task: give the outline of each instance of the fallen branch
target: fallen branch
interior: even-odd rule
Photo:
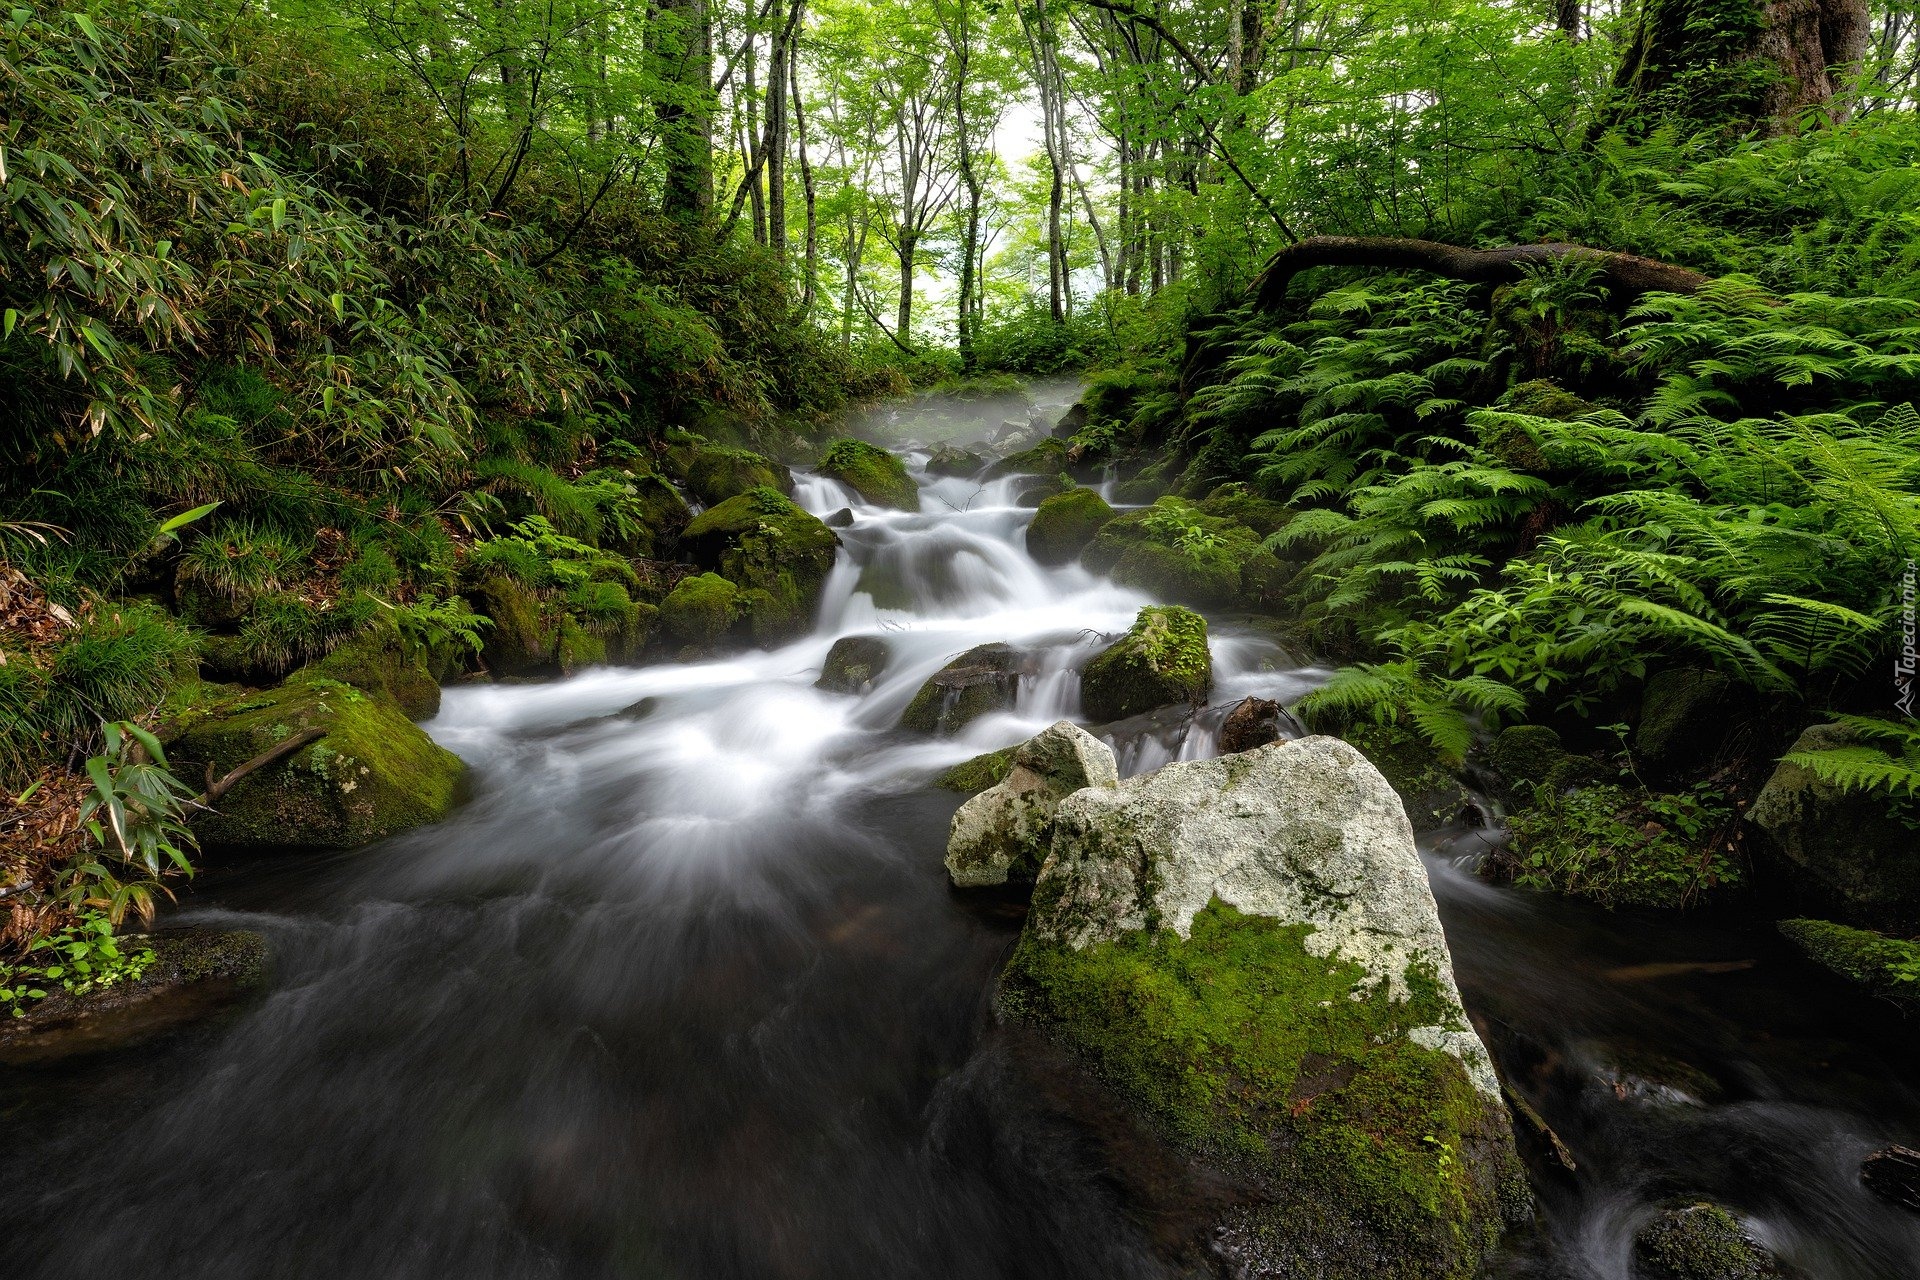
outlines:
[[[1474,249],[1426,240],[1394,237],[1311,236],[1280,249],[1251,286],[1257,309],[1274,310],[1284,299],[1288,285],[1297,273],[1316,267],[1333,266],[1423,270],[1455,280],[1470,282],[1511,282],[1521,278],[1524,267],[1573,258],[1595,262],[1600,280],[1619,297],[1632,297],[1655,290],[1691,295],[1708,283],[1708,277],[1687,268],[1639,256],[1564,243],[1531,244],[1493,249]]]
[[[206,791],[184,806],[190,814],[207,811],[236,784],[251,774],[274,763],[326,735],[326,730],[321,727],[310,727],[276,744],[270,749],[238,766],[217,780],[213,779],[210,765]]]

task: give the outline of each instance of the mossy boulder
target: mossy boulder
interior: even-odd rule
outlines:
[[[1704,1202],[1665,1208],[1635,1234],[1633,1248],[1636,1274],[1643,1280],[1767,1280],[1780,1274],[1777,1259],[1748,1235],[1735,1217],[1719,1206]]]
[[[1247,528],[1262,538],[1272,535],[1289,524],[1295,514],[1292,508],[1258,495],[1244,483],[1232,482],[1219,486],[1194,506],[1205,515],[1234,522]]]
[[[1199,608],[1264,608],[1279,600],[1298,568],[1264,548],[1262,535],[1237,519],[1209,514],[1181,498],[1161,498],[1150,508],[1121,514],[1102,525],[1080,554],[1081,563],[1092,571],[1160,597]]]
[[[831,692],[859,694],[869,691],[873,682],[887,667],[890,657],[890,649],[884,638],[877,636],[847,636],[836,640],[827,655],[815,686]]]
[[[952,766],[936,776],[933,784],[941,788],[966,794],[973,794],[994,786],[1006,778],[1012,767],[1013,747],[984,753]]]
[[[1093,488],[1077,487],[1042,500],[1027,530],[1026,544],[1029,554],[1042,565],[1061,565],[1072,561],[1107,522],[1116,517],[1113,509]]]
[[[1066,441],[1050,437],[1010,454],[991,464],[984,475],[990,479],[1019,474],[1053,476],[1069,469],[1069,446]]]
[[[1111,722],[1180,702],[1201,703],[1211,688],[1212,674],[1205,619],[1180,606],[1150,606],[1141,610],[1127,635],[1095,656],[1082,671],[1081,686],[1084,710],[1095,722]]]
[[[664,638],[678,646],[709,650],[730,634],[739,616],[740,589],[727,579],[711,572],[684,577],[664,599],[659,608],[659,629]]]
[[[1511,806],[1522,807],[1532,804],[1536,793],[1543,786],[1553,793],[1600,782],[1605,772],[1594,760],[1566,750],[1557,731],[1546,725],[1519,724],[1502,729],[1485,749],[1485,762],[1492,768],[1500,797]]]
[[[682,548],[696,563],[717,572],[747,594],[737,603],[745,630],[757,643],[775,642],[803,634],[810,625],[822,589],[834,562],[839,539],[824,523],[773,488],[757,488],[735,496],[701,514],[683,531]]]
[[[1119,781],[1113,750],[1095,736],[1067,721],[1060,721],[1013,749],[1007,777],[964,803],[951,820],[945,864],[954,887],[971,888],[1034,880],[1049,850],[1054,810],[1068,796],[1086,787],[1114,788]]]
[[[1803,918],[1780,921],[1779,931],[1815,962],[1878,995],[1913,1005],[1920,1005],[1920,943],[1827,921]]]
[[[430,719],[438,711],[442,692],[434,668],[438,664],[443,673],[455,667],[453,655],[442,655],[439,664],[425,648],[410,645],[388,628],[358,635],[309,667],[310,670],[362,690],[391,698],[411,720]]]
[[[1733,721],[1733,681],[1725,674],[1708,669],[1677,667],[1655,672],[1645,683],[1633,744],[1638,763],[1646,770],[1668,777],[1691,770],[1703,772],[1714,764]]]
[[[948,444],[942,444],[931,451],[926,469],[932,475],[950,477],[968,477],[978,473],[985,465],[985,460],[976,453]]]
[[[625,474],[643,514],[643,523],[618,548],[626,553],[650,559],[666,559],[676,546],[681,533],[692,518],[692,511],[680,491],[664,477],[650,470],[631,470]],[[611,546],[621,540],[616,536]]]
[[[1401,799],[1416,832],[1427,832],[1441,829],[1466,817],[1474,802],[1458,776],[1418,733],[1399,724],[1364,722],[1346,728],[1341,735],[1361,751],[1387,779]]]
[[[863,441],[845,438],[832,442],[826,450],[817,469],[822,474],[838,480],[852,488],[866,501],[875,505],[915,512],[920,510],[919,491],[900,459],[886,450]]]
[[[901,727],[921,733],[954,734],[979,717],[997,711],[1010,710],[1016,702],[1020,677],[1026,665],[1024,655],[1003,642],[978,646],[959,656],[926,681],[902,714]]]
[[[305,669],[278,687],[247,694],[220,706],[180,736],[168,752],[181,777],[200,778],[209,767],[219,777],[302,731],[319,728],[324,735],[279,761],[242,779],[194,827],[205,847],[255,851],[353,848],[446,817],[462,796],[465,767],[459,758],[431,741],[393,700]]]
[[[193,929],[148,935],[126,935],[116,940],[124,956],[150,950],[152,957],[139,977],[77,994],[58,990],[28,1006],[23,1018],[0,1018],[0,1065],[42,1064],[80,1055],[124,1049],[216,1011],[264,985],[269,976],[269,951],[265,937],[254,931]]]
[[[704,505],[713,506],[757,488],[769,488],[788,495],[793,489],[791,473],[785,466],[750,451],[704,445],[693,450],[686,461],[685,482],[687,492]]]
[[[1064,1050],[1192,1165],[1208,1190],[1204,1240],[1224,1273],[1402,1280],[1462,1280],[1473,1275],[1529,1200],[1493,1065],[1461,1007],[1435,905],[1399,799],[1359,753],[1340,740],[1313,736],[1207,761],[1174,764],[1111,788],[1086,788],[1059,802],[1025,928],[1000,982],[999,1010]]]
[[[558,669],[556,657],[565,610],[564,604],[527,586],[518,579],[502,572],[487,576],[466,594],[475,610],[490,619],[493,625],[484,633],[481,660],[487,670],[497,676],[550,674]]]
[[[1764,835],[1763,848],[1781,870],[1844,917],[1856,923],[1905,931],[1920,927],[1920,841],[1883,795],[1866,791],[1846,792],[1800,765],[1783,761],[1776,767],[1745,816]],[[1840,749],[1860,745],[1855,733],[1843,724],[1825,724],[1808,727],[1792,745],[1793,753]]]

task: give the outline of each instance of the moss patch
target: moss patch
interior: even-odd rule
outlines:
[[[1011,771],[1015,747],[982,754],[948,768],[935,778],[935,786],[966,794],[981,792],[1003,781]]]
[[[737,617],[738,586],[718,574],[704,573],[683,578],[662,602],[659,611],[660,630],[667,639],[679,645],[707,648],[716,644],[729,633]]]
[[[409,650],[399,636],[388,630],[363,634],[345,643],[310,667],[312,671],[368,692],[383,695],[393,700],[411,720],[428,719],[439,710],[441,691],[424,650]]]
[[[1078,487],[1042,500],[1027,531],[1026,543],[1029,554],[1040,563],[1050,565],[1064,564],[1075,558],[1105,524],[1115,517],[1114,509],[1091,488]]]
[[[1920,1005],[1920,942],[1905,940],[1832,922],[1812,919],[1792,919],[1779,922],[1778,930],[1817,963],[1877,994]]]
[[[1173,703],[1202,701],[1211,687],[1211,666],[1205,619],[1181,606],[1151,606],[1141,610],[1128,634],[1090,661],[1082,674],[1082,697],[1087,714],[1096,721],[1108,723]]]
[[[850,486],[867,501],[876,505],[917,512],[921,509],[918,488],[909,476],[900,460],[888,451],[859,440],[840,438],[829,445],[818,467],[819,471]]]
[[[1272,1202],[1247,1211],[1236,1229],[1248,1250],[1283,1263],[1272,1273],[1329,1276],[1465,1277],[1499,1238],[1505,1199],[1514,1194],[1520,1173],[1510,1154],[1498,1158],[1499,1117],[1453,1056],[1407,1040],[1409,1030],[1450,1020],[1431,974],[1408,971],[1409,1000],[1397,1002],[1359,966],[1308,954],[1309,927],[1244,915],[1216,900],[1196,916],[1187,942],[1171,931],[1141,932],[1079,951],[1022,937],[1002,980],[1000,1007],[1062,1043],[1147,1117],[1165,1139],[1272,1194]]]
[[[758,593],[737,602],[748,633],[757,641],[770,642],[802,634],[810,624],[820,591],[833,565],[839,539],[825,524],[773,488],[755,488],[717,505],[692,521],[683,534],[682,545],[700,562],[746,592]]]
[[[1021,655],[1005,643],[995,643],[975,647],[957,658],[923,684],[902,714],[901,727],[918,732],[952,734],[983,715],[1013,707],[1017,695]]]
[[[1280,600],[1297,569],[1263,548],[1263,536],[1237,518],[1212,514],[1185,500],[1168,497],[1146,509],[1122,514],[1103,524],[1079,557],[1091,571],[1108,574],[1116,581],[1177,602],[1203,608],[1264,608]],[[1217,505],[1222,510],[1258,503],[1258,499],[1231,497]]]
[[[1761,1280],[1779,1274],[1774,1258],[1747,1235],[1735,1218],[1716,1204],[1699,1203],[1665,1210],[1638,1232],[1633,1243],[1638,1272],[1650,1280]]]
[[[432,742],[391,699],[303,670],[278,688],[245,695],[222,706],[178,739],[169,753],[182,777],[198,777],[209,764],[220,775],[306,728],[323,728],[326,735],[281,761],[242,780],[211,813],[196,821],[196,832],[208,847],[259,850],[286,848],[352,848],[444,817],[460,799],[465,769],[460,759]]]
[[[687,457],[684,472],[687,490],[702,504],[713,506],[757,487],[771,488],[787,494],[792,488],[791,476],[786,468],[758,454],[747,451],[704,445],[692,449]]]

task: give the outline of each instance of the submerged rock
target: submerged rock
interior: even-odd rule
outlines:
[[[1905,928],[1920,926],[1920,843],[1882,795],[1865,791],[1846,792],[1800,765],[1784,761],[1778,765],[1745,816],[1766,836],[1765,848],[1812,892],[1859,922]],[[1796,753],[1854,746],[1857,740],[1845,725],[1829,724],[1806,728],[1791,749]]]
[[[1150,606],[1141,610],[1127,635],[1092,659],[1083,671],[1081,681],[1083,701],[1088,716],[1099,722],[1115,721],[1175,703],[1203,701],[1211,686],[1212,674],[1205,619],[1180,606]]]
[[[30,1005],[22,1018],[0,1018],[0,1065],[27,1065],[128,1047],[221,1008],[262,985],[269,974],[267,941],[257,932],[193,930],[117,939],[123,955],[150,948],[154,958],[139,978],[79,994],[58,991]]]
[[[1401,802],[1363,755],[1341,740],[1311,736],[1208,761],[1175,764],[1111,788],[1087,787],[1060,801],[1027,924],[1002,980],[1000,1010],[1068,1051],[1216,1184],[1210,1246],[1233,1275],[1355,1277],[1407,1280],[1470,1276],[1529,1200],[1493,1065],[1461,1007],[1437,913]]]
[[[886,668],[891,653],[886,642],[879,636],[848,636],[837,640],[828,652],[815,687],[832,692],[859,694],[869,691],[873,682]]]
[[[685,529],[681,543],[697,564],[716,571],[740,590],[734,613],[743,630],[756,642],[765,643],[793,638],[808,629],[822,589],[834,562],[839,539],[824,523],[777,491],[761,486],[731,498],[696,517]]]
[[[196,778],[210,768],[216,778],[263,754],[292,735],[319,730],[321,737],[242,779],[194,824],[197,836],[208,847],[256,850],[353,848],[445,817],[462,796],[465,767],[459,758],[433,742],[392,700],[317,674],[307,668],[276,688],[245,694],[214,709],[180,735],[168,752],[181,777]]]
[[[1034,560],[1044,565],[1061,565],[1072,561],[1107,522],[1116,517],[1113,509],[1093,488],[1077,487],[1065,492],[1046,497],[1040,503],[1026,534],[1027,550]]]
[[[913,512],[920,511],[919,491],[900,460],[888,451],[863,441],[847,438],[834,441],[828,447],[818,467],[819,472],[847,484],[871,504]]]
[[[955,887],[982,887],[1035,878],[1051,842],[1053,813],[1062,799],[1086,787],[1113,788],[1119,784],[1114,754],[1104,742],[1067,721],[1060,721],[1013,750],[1006,779],[963,804],[951,821],[945,864]]]
[[[920,732],[953,734],[980,716],[996,711],[1012,709],[1017,696],[1019,679],[1024,663],[1023,655],[1004,643],[989,643],[965,652],[928,680],[916,694],[902,715],[901,727]]]
[[[1730,1213],[1716,1205],[1703,1202],[1670,1208],[1660,1213],[1638,1232],[1633,1240],[1636,1271],[1645,1280],[1762,1280],[1780,1274],[1775,1258],[1749,1236]]]
[[[1220,732],[1219,749],[1222,754],[1240,753],[1279,740],[1284,731],[1283,712],[1279,702],[1249,696],[1233,707],[1223,724]]]

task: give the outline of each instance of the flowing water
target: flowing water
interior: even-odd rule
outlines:
[[[1024,554],[1020,480],[981,484],[923,476],[922,515],[868,508],[832,480],[801,476],[797,498],[814,512],[855,511],[812,635],[782,648],[706,662],[592,671],[561,682],[451,688],[429,732],[472,764],[475,798],[450,821],[350,856],[260,861],[199,886],[182,920],[264,930],[277,955],[272,989],[245,1009],[139,1048],[56,1067],[0,1071],[0,1276],[53,1278],[438,1277],[1158,1277],[1170,1274],[1120,1203],[1091,1143],[1015,1088],[989,1033],[992,978],[1019,928],[1017,907],[952,895],[940,864],[955,796],[930,785],[939,769],[1079,714],[1076,669],[1148,599],[1075,568],[1041,569]],[[1879,1144],[1920,1139],[1913,1035],[1891,1010],[1837,990],[1754,926],[1623,918],[1482,885],[1438,848],[1429,862],[1468,1003],[1512,1078],[1566,1140],[1578,1169],[1540,1172],[1541,1224],[1502,1260],[1505,1275],[1626,1278],[1631,1233],[1666,1197],[1711,1196],[1738,1210],[1810,1277],[1920,1276],[1920,1218],[1874,1200],[1857,1182],[1859,1158]],[[1126,773],[1212,754],[1224,707],[1249,693],[1287,701],[1325,677],[1255,629],[1216,623],[1213,708],[1125,725],[1115,740]],[[1015,708],[936,741],[894,727],[919,684],[965,648],[1005,640],[1035,654]],[[836,636],[886,634],[892,665],[858,698],[812,687]]]

